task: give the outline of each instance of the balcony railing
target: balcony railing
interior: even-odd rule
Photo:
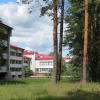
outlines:
[[[24,66],[28,66],[28,63],[23,63]]]
[[[22,64],[10,64],[10,67],[15,67],[18,68],[16,67],[21,68],[22,66]]]
[[[3,58],[6,59],[7,59],[7,53],[3,53]]]
[[[18,72],[14,71],[16,72],[11,72],[12,75],[17,75],[15,74],[19,75],[22,75],[22,71],[16,71]]]
[[[7,47],[8,45],[6,40],[3,40],[1,41],[5,44],[3,45]]]
[[[7,72],[7,67],[5,66],[1,66],[0,68],[0,72]]]
[[[10,56],[10,59],[17,60],[22,60],[22,57],[12,56]]]

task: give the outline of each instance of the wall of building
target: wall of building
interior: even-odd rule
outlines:
[[[2,40],[4,43],[3,52],[4,50],[3,56],[4,58],[1,66],[0,67],[0,79],[11,79],[12,77],[11,78],[10,65],[10,58],[9,60],[10,56],[10,37],[12,32],[12,28],[4,24],[0,23],[0,29],[3,29],[4,33],[4,36]]]
[[[30,64],[30,68],[35,74],[35,65],[36,67],[35,62],[35,56],[37,55],[33,54],[23,54],[26,56],[31,58]]]
[[[48,73],[50,69],[51,71],[53,68],[53,60],[36,60],[36,73]]]
[[[24,49],[14,48],[16,47],[10,47],[10,67],[11,73],[13,78],[23,77],[23,59]]]
[[[31,59],[27,58],[24,58],[24,60],[23,65],[24,69],[30,69],[30,63]]]

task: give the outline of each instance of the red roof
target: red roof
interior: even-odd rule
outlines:
[[[20,48],[18,49],[23,49],[24,51],[24,48],[23,48],[10,44],[11,47]]]
[[[69,57],[62,57],[64,60],[69,59],[71,58]]]
[[[38,52],[30,51],[28,53],[27,49],[24,53],[25,54],[34,54]]]
[[[54,57],[50,55],[40,54],[37,55],[39,56],[34,59],[37,60],[42,60],[46,59],[47,60],[55,58]]]
[[[30,57],[24,56],[22,57],[32,59]]]

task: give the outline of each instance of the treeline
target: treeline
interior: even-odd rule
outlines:
[[[73,66],[81,68],[80,74],[80,78],[82,79],[82,75],[83,57],[84,41],[84,35],[85,15],[84,9],[86,5],[85,4],[85,0],[68,0],[71,6],[67,9],[68,14],[65,19],[65,20],[68,25],[66,31],[66,35],[64,39],[64,45],[67,46],[65,45],[69,46],[70,53],[74,58],[74,60],[70,62],[73,62]],[[88,46],[87,59],[86,74],[87,79],[91,79],[94,83],[95,82],[100,80],[100,1],[98,0],[89,0],[88,3],[88,16],[89,14],[88,21]]]

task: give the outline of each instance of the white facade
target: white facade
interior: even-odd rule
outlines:
[[[42,74],[50,72],[52,69],[53,71],[53,57],[49,55],[41,54],[36,53],[38,52],[30,51],[31,52],[25,51],[24,54],[26,56],[31,57],[30,68],[35,74],[36,75],[38,76],[39,74],[41,77]],[[67,62],[69,62],[70,58],[68,57],[64,57],[63,59]]]
[[[35,54],[30,54],[32,55],[28,54],[23,54],[26,56],[31,58],[30,64],[30,68],[34,73],[35,71]]]
[[[48,73],[51,69],[52,71],[53,65],[53,60],[36,60],[36,68],[35,66],[36,70],[36,73]]]

